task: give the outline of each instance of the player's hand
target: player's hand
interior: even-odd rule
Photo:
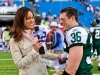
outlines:
[[[61,59],[61,54],[58,54],[58,55],[57,59]]]
[[[33,47],[34,47],[34,49],[37,53],[39,50],[41,46],[42,48],[42,42],[41,44],[40,40],[37,40]]]

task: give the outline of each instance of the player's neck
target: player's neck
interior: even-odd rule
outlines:
[[[73,22],[71,26],[71,27],[78,26],[78,23],[77,22]]]

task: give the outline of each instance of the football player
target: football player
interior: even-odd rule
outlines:
[[[92,63],[91,58],[92,54],[91,49],[92,51],[92,38],[91,34],[87,28],[82,27],[78,26],[78,13],[77,9],[76,9],[72,7],[68,7],[63,9],[60,11],[60,22],[63,27],[63,28],[66,32],[66,43],[68,44],[67,47],[68,47],[67,50],[68,50],[67,52],[69,53],[68,58],[68,63],[63,73],[63,75],[92,75],[91,68],[92,70],[92,65],[91,65]]]

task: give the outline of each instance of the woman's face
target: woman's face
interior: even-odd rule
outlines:
[[[34,22],[35,24],[33,13],[30,11],[28,11],[28,13],[26,17],[24,17],[24,25],[26,30],[33,29],[34,27]]]

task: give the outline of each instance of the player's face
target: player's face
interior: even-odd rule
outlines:
[[[26,30],[29,29],[33,29],[34,27],[34,22],[35,24],[34,17],[31,11],[28,11],[28,13],[26,17],[24,17],[24,25]]]
[[[62,25],[64,30],[66,30],[70,28],[71,22],[71,18],[69,19],[66,15],[66,13],[61,13],[60,16],[60,24]]]

